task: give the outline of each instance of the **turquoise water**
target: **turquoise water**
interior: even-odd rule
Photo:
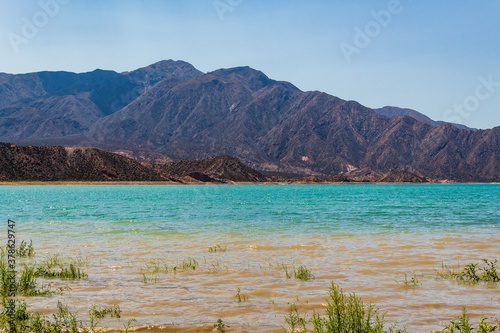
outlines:
[[[90,262],[83,268],[89,277],[79,281],[47,281],[59,286],[69,286],[71,291],[60,296],[28,299],[29,308],[51,314],[59,298],[84,318],[92,304],[108,305],[119,304],[123,312],[123,321],[103,321],[102,326],[122,328],[129,318],[137,318],[137,325],[154,325],[154,332],[168,332],[171,325],[187,326],[186,332],[198,332],[201,324],[213,330],[213,324],[220,317],[238,332],[281,332],[290,304],[300,299],[303,309],[321,311],[327,289],[333,281],[349,292],[353,292],[388,312],[387,318],[405,325],[409,332],[440,330],[440,321],[448,321],[460,314],[463,305],[474,320],[497,313],[500,308],[500,286],[487,284],[471,286],[434,278],[442,263],[456,265],[488,259],[500,259],[500,185],[214,185],[198,186],[156,185],[0,186],[0,207],[4,220],[16,220],[16,238],[26,240],[32,239],[37,253],[34,260],[41,261],[56,253]],[[290,268],[303,264],[310,268],[316,279],[305,282],[287,278],[282,269],[284,265]],[[175,265],[190,257],[200,263],[196,271],[164,272],[151,268]],[[401,282],[403,274],[419,276],[420,285],[408,289]],[[239,287],[251,299],[241,304],[234,301],[234,294]],[[208,247],[218,244],[228,249],[226,253],[209,253]],[[6,244],[6,222],[5,231],[0,237],[0,242]]]
[[[223,232],[227,233],[316,234],[355,234],[447,231],[472,232],[500,232],[500,185],[348,185],[186,186],[109,185],[103,186],[0,186],[0,206],[4,219],[10,218],[21,222],[19,226],[27,231],[59,232],[63,236],[73,236],[82,232],[94,234],[125,233],[131,230],[148,234]],[[55,221],[60,223],[42,223],[47,221]]]

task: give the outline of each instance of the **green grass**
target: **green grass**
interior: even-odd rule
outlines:
[[[486,259],[482,259],[483,266],[481,263],[470,263],[466,265],[460,270],[459,266],[448,265],[443,263],[440,270],[435,272],[438,279],[448,279],[466,282],[472,284],[476,284],[480,282],[494,282],[492,283],[500,282],[500,276],[497,270],[497,265],[498,261],[496,259],[492,261]]]
[[[299,313],[295,304],[291,306],[289,314],[285,319],[288,326],[287,332],[346,333],[356,332],[369,333],[398,332],[404,332],[404,330],[398,330],[396,325],[391,325],[386,329],[385,313],[379,315],[379,310],[375,308],[373,304],[365,304],[362,300],[354,294],[347,294],[337,285],[332,282],[332,286],[329,288],[328,293],[329,298],[326,299],[325,314],[324,316],[314,312],[309,320],[307,315],[304,316]]]

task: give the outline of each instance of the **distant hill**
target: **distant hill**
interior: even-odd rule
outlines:
[[[165,181],[169,179],[131,159],[115,154],[106,152],[93,148],[38,147],[30,146],[24,147],[6,143],[0,143],[0,181],[24,181],[28,180],[39,181]]]
[[[383,111],[387,116],[378,113],[354,101],[348,101],[320,92],[303,92],[290,83],[270,79],[263,73],[248,67],[222,69],[207,73],[202,73],[186,62],[168,60],[130,72],[120,73],[99,70],[89,73],[46,72],[18,75],[0,74],[0,141],[35,145],[90,146],[147,160],[168,161],[206,158],[223,155],[234,156],[250,167],[263,172],[311,175],[326,177],[341,174],[357,179],[365,175],[376,178],[392,170],[412,170],[428,178],[487,182],[500,181],[500,127],[486,130],[475,130],[462,129],[457,125],[435,123],[414,111],[394,108]]]
[[[229,156],[220,156],[202,160],[186,160],[167,163],[141,163],[127,157],[93,148],[38,147],[34,146],[20,146],[8,143],[0,143],[0,181],[174,181],[182,183],[201,182],[265,182],[270,180],[257,171],[250,168],[237,159]]]
[[[265,182],[270,180],[259,172],[245,165],[236,158],[228,156],[218,156],[201,160],[184,160],[168,163],[155,165],[155,170],[171,177],[184,177],[188,176],[204,182],[209,182],[213,180],[218,181],[249,182]]]
[[[382,177],[377,180],[377,182],[398,183],[425,183],[429,181],[424,177],[419,176],[413,173],[406,171],[391,171]]]

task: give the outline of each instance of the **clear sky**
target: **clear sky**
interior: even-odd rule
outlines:
[[[494,0],[212,0],[0,0],[0,72],[19,73],[47,70],[60,70],[83,72],[98,68],[119,71],[129,71],[164,59],[185,60],[204,72],[222,68],[247,65],[262,71],[273,79],[290,81],[302,90],[318,90],[374,108],[390,105],[415,109],[436,120],[456,121],[476,128],[489,128],[500,125],[500,1]]]

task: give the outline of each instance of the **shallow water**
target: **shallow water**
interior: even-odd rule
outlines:
[[[297,303],[300,311],[321,311],[328,288],[333,281],[349,292],[354,292],[387,313],[386,318],[408,327],[409,332],[440,329],[440,321],[448,321],[459,315],[462,306],[466,305],[473,320],[500,313],[500,290],[497,284],[480,284],[472,286],[434,278],[442,263],[458,265],[479,261],[483,258],[500,259],[500,185],[388,185],[144,186],[129,186],[2,186],[0,203],[4,217],[17,221],[16,230],[18,239],[33,239],[38,261],[53,253],[88,259],[88,266],[83,268],[90,278],[79,281],[51,281],[57,285],[68,285],[73,289],[62,296],[28,299],[29,307],[49,314],[56,309],[57,299],[61,299],[84,318],[91,304],[108,305],[119,304],[123,312],[121,321],[106,319],[100,326],[121,328],[128,318],[137,318],[137,325],[157,325],[147,331],[171,331],[173,327],[181,331],[210,331],[219,317],[234,331],[280,331],[291,303]],[[284,265],[291,271],[302,264],[312,269],[315,280],[303,281],[285,277]],[[164,273],[164,267],[178,264],[188,258],[194,258],[200,265],[195,270]],[[404,275],[418,277],[418,285],[408,287],[403,283]],[[248,301],[238,303],[234,297],[238,288],[249,297]],[[207,248],[217,244],[227,248],[226,252],[209,253]],[[0,241],[6,243],[6,230]]]

